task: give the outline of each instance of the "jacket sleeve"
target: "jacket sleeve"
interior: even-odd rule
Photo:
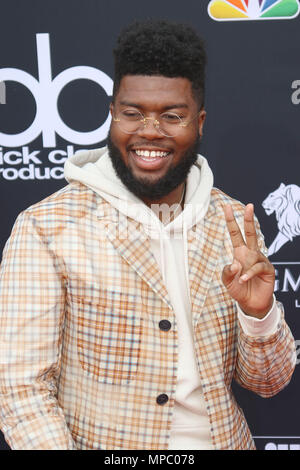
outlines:
[[[273,396],[283,389],[289,382],[293,373],[296,363],[296,353],[295,342],[290,330],[284,319],[284,314],[283,307],[280,302],[276,302],[281,312],[281,319],[277,327],[277,331],[271,335],[254,337],[245,334],[240,326],[239,328],[238,345],[238,352],[235,373],[235,380],[242,386],[252,391],[265,398]]]
[[[25,211],[18,218],[3,253],[3,258],[0,269],[0,426],[8,443],[12,449],[28,450],[75,449],[75,445],[56,397],[57,381],[60,371],[60,357],[64,311],[65,293],[63,280],[56,265],[56,260],[51,254],[37,227],[33,218]]]

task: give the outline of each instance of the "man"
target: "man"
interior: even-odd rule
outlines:
[[[264,254],[263,238],[254,219],[252,203],[245,207],[213,187],[213,176],[205,158],[196,154],[206,115],[204,108],[204,78],[205,56],[202,42],[190,27],[157,21],[132,24],[120,37],[115,52],[115,87],[111,107],[112,121],[107,148],[76,154],[65,165],[65,175],[70,184],[45,200],[27,209],[19,216],[4,252],[1,268],[1,356],[1,427],[11,448],[19,449],[254,449],[254,444],[242,412],[236,403],[231,390],[232,378],[265,398],[277,394],[289,381],[295,365],[294,341],[283,317],[283,307],[273,299],[274,269]]]

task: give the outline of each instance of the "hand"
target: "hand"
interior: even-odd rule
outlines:
[[[222,280],[229,293],[239,304],[245,314],[262,319],[272,307],[275,278],[275,270],[273,266],[265,256],[259,251],[256,231],[254,221],[254,209],[253,204],[248,204],[245,209],[244,216],[244,223],[245,241],[238,225],[235,219],[231,205],[225,205],[224,210],[225,218],[233,247],[233,263],[224,267],[222,275]]]

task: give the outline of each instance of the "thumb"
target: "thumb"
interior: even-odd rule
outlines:
[[[236,260],[233,260],[233,263],[230,265],[226,265],[223,270],[222,275],[222,281],[225,287],[229,287],[229,286],[235,278],[239,278],[242,270],[242,266],[240,262]]]

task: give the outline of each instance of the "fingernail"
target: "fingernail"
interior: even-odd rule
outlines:
[[[239,281],[243,282],[248,280],[249,276],[246,274],[245,274],[241,276],[239,280]]]

